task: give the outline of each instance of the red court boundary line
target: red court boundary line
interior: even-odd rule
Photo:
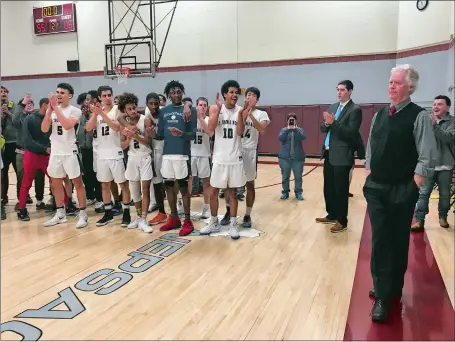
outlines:
[[[387,322],[381,324],[373,323],[369,315],[372,305],[372,301],[368,296],[368,292],[372,287],[370,269],[371,243],[371,225],[368,214],[365,214],[364,226],[360,243],[357,265],[344,337],[345,341],[362,340],[391,340],[395,341],[410,340],[426,341],[431,340],[455,340],[454,326],[455,314],[438,266],[427,237],[425,233],[411,233],[408,268],[405,278],[405,283],[402,304],[395,304],[394,310]]]

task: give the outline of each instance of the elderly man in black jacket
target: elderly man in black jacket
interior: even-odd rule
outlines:
[[[330,105],[327,112],[324,112],[324,119],[321,124],[321,131],[327,134],[324,142],[322,155],[324,159],[324,193],[327,215],[322,218],[316,218],[316,222],[321,223],[332,224],[330,230],[333,234],[347,230],[348,218],[349,184],[349,174],[354,164],[354,152],[356,149],[357,139],[362,121],[362,109],[350,99],[353,89],[353,83],[349,80],[343,80],[337,86],[337,94],[339,102]]]

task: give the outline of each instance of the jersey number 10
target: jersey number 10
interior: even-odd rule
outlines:
[[[231,128],[223,128],[224,135],[223,136],[224,139],[232,139],[233,137],[233,129]]]

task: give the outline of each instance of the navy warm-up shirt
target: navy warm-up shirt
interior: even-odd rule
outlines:
[[[186,122],[183,117],[184,106],[174,106],[173,104],[169,104],[160,110],[160,112],[158,124],[157,137],[164,139],[164,144],[163,155],[183,155],[190,156],[191,146],[191,141],[195,139],[197,126],[197,113],[195,108],[191,108],[191,122]],[[183,136],[173,136],[168,129],[170,127],[175,127],[183,132]]]

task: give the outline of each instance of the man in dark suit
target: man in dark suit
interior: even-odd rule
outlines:
[[[324,119],[321,124],[320,128],[322,132],[327,133],[324,141],[322,153],[324,159],[324,194],[326,206],[327,216],[322,218],[317,218],[316,222],[321,223],[332,224],[330,231],[336,233],[346,231],[348,222],[349,178],[350,171],[354,163],[354,152],[357,148],[357,140],[362,120],[362,109],[351,100],[351,96],[353,89],[353,83],[349,80],[343,80],[337,86],[337,94],[339,102],[330,105],[327,112],[324,112]]]

